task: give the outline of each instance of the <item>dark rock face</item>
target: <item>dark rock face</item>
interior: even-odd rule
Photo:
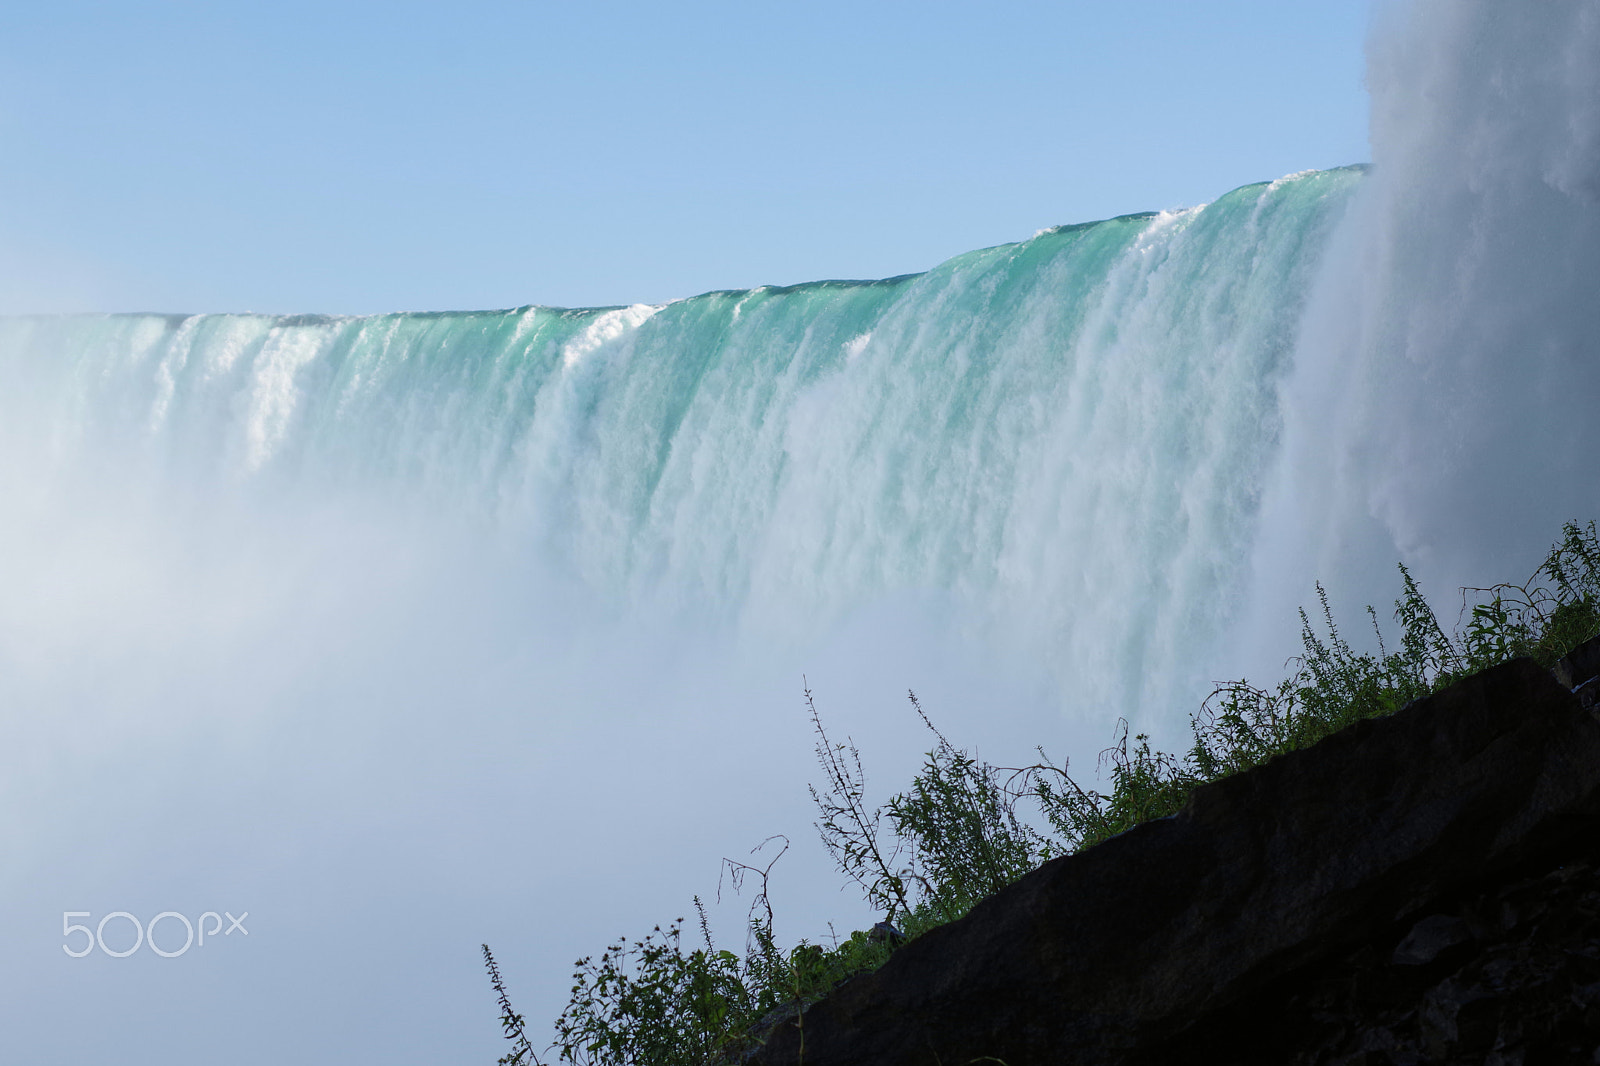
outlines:
[[[1529,1047],[1546,1061],[1573,1061],[1583,1028],[1600,1016],[1600,888],[1592,858],[1600,841],[1600,724],[1566,688],[1530,661],[1519,660],[1480,674],[1384,719],[1361,723],[1313,747],[1201,789],[1181,813],[1039,868],[955,922],[905,945],[878,972],[856,978],[775,1031],[753,1060],[768,1066],[956,1066],[987,1058],[1007,1065],[1207,1062],[1356,1063],[1513,1060]]]
[[[1590,857],[1552,866],[1541,876],[1504,878],[1448,902],[1449,911],[1422,918],[1389,956],[1381,939],[1302,971],[1286,983],[1290,991],[1259,996],[1209,1018],[1179,1042],[1146,1055],[1146,1062],[1207,1062],[1293,1066],[1382,1066],[1571,1063],[1595,1063],[1600,1039],[1600,848],[1589,846]],[[1407,950],[1425,941],[1438,952]]]

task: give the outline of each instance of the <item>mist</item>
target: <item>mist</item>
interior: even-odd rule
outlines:
[[[1582,3],[1556,3],[1529,11],[1494,2],[1421,2],[1383,7],[1368,48],[1375,167],[1330,247],[1300,329],[1293,374],[1285,387],[1283,450],[1263,507],[1247,642],[1263,648],[1296,598],[1318,577],[1352,615],[1368,602],[1383,608],[1399,595],[1396,561],[1410,565],[1447,624],[1460,608],[1459,587],[1528,580],[1566,521],[1589,521],[1600,511],[1600,481],[1590,469],[1599,431],[1588,413],[1600,391],[1600,199],[1600,12]]]

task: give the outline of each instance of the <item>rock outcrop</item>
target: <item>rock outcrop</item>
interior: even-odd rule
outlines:
[[[1600,1031],[1600,722],[1567,687],[1527,659],[1479,674],[1383,719],[1365,721],[1314,746],[1198,790],[1183,811],[1037,869],[952,923],[903,946],[878,972],[857,977],[773,1032],[753,1060],[766,1066],[951,1066],[994,1060],[1010,1065],[1208,1062],[1383,1062],[1589,1061]],[[1599,643],[1563,668],[1580,673],[1600,658]]]

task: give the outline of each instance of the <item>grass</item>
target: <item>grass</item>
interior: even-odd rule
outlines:
[[[1191,720],[1193,744],[1183,756],[1152,749],[1148,735],[1132,735],[1124,721],[1099,761],[1108,792],[1087,788],[1039,748],[1039,763],[997,768],[947,740],[910,692],[910,704],[935,741],[909,787],[880,807],[869,804],[862,760],[853,742],[829,737],[808,687],[804,693],[824,782],[810,789],[818,811],[817,831],[840,872],[886,920],[826,946],[803,941],[785,952],[776,943],[768,888],[774,865],[788,847],[787,838],[768,838],[749,863],[724,859],[723,872],[735,891],[754,890],[743,952],[717,948],[697,898],[699,947],[686,946],[682,918],[637,940],[620,939],[598,957],[578,960],[570,999],[548,1052],[575,1066],[699,1066],[736,1061],[780,1021],[794,1017],[846,978],[881,966],[899,943],[964,915],[972,906],[1051,858],[1088,848],[1143,822],[1177,813],[1196,788],[1311,744],[1360,720],[1386,715],[1469,674],[1523,655],[1548,667],[1600,630],[1600,536],[1593,524],[1568,523],[1544,562],[1526,583],[1464,589],[1456,626],[1445,629],[1405,566],[1399,567],[1403,594],[1394,606],[1399,640],[1391,651],[1375,610],[1366,608],[1377,650],[1358,653],[1341,635],[1320,583],[1318,625],[1301,610],[1302,654],[1289,662],[1287,676],[1269,689],[1242,680],[1218,685]],[[499,1062],[513,1066],[540,1064],[486,944],[484,955],[512,1051]]]

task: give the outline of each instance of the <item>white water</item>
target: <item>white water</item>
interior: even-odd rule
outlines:
[[[1372,46],[1375,172],[1313,174],[1236,191],[1204,209],[1042,233],[1026,244],[975,252],[914,278],[709,295],[659,308],[332,319],[114,317],[0,322],[0,794],[4,811],[0,1054],[8,1061],[491,1061],[501,1050],[476,943],[494,944],[523,1011],[542,1024],[561,1005],[571,958],[681,913],[716,886],[716,859],[786,831],[798,846],[780,868],[779,933],[792,939],[866,921],[809,841],[809,743],[798,695],[804,671],[839,732],[853,731],[883,789],[907,779],[921,743],[902,696],[913,685],[954,736],[1005,762],[1041,740],[1085,766],[1122,712],[1176,742],[1207,679],[1271,666],[1292,648],[1293,612],[1320,575],[1348,607],[1393,598],[1392,562],[1407,559],[1442,601],[1454,584],[1525,575],[1564,519],[1596,514],[1596,479],[1586,474],[1597,386],[1597,27],[1593,3],[1440,3],[1393,12]],[[63,956],[60,912],[249,910],[251,932],[172,959]]]

